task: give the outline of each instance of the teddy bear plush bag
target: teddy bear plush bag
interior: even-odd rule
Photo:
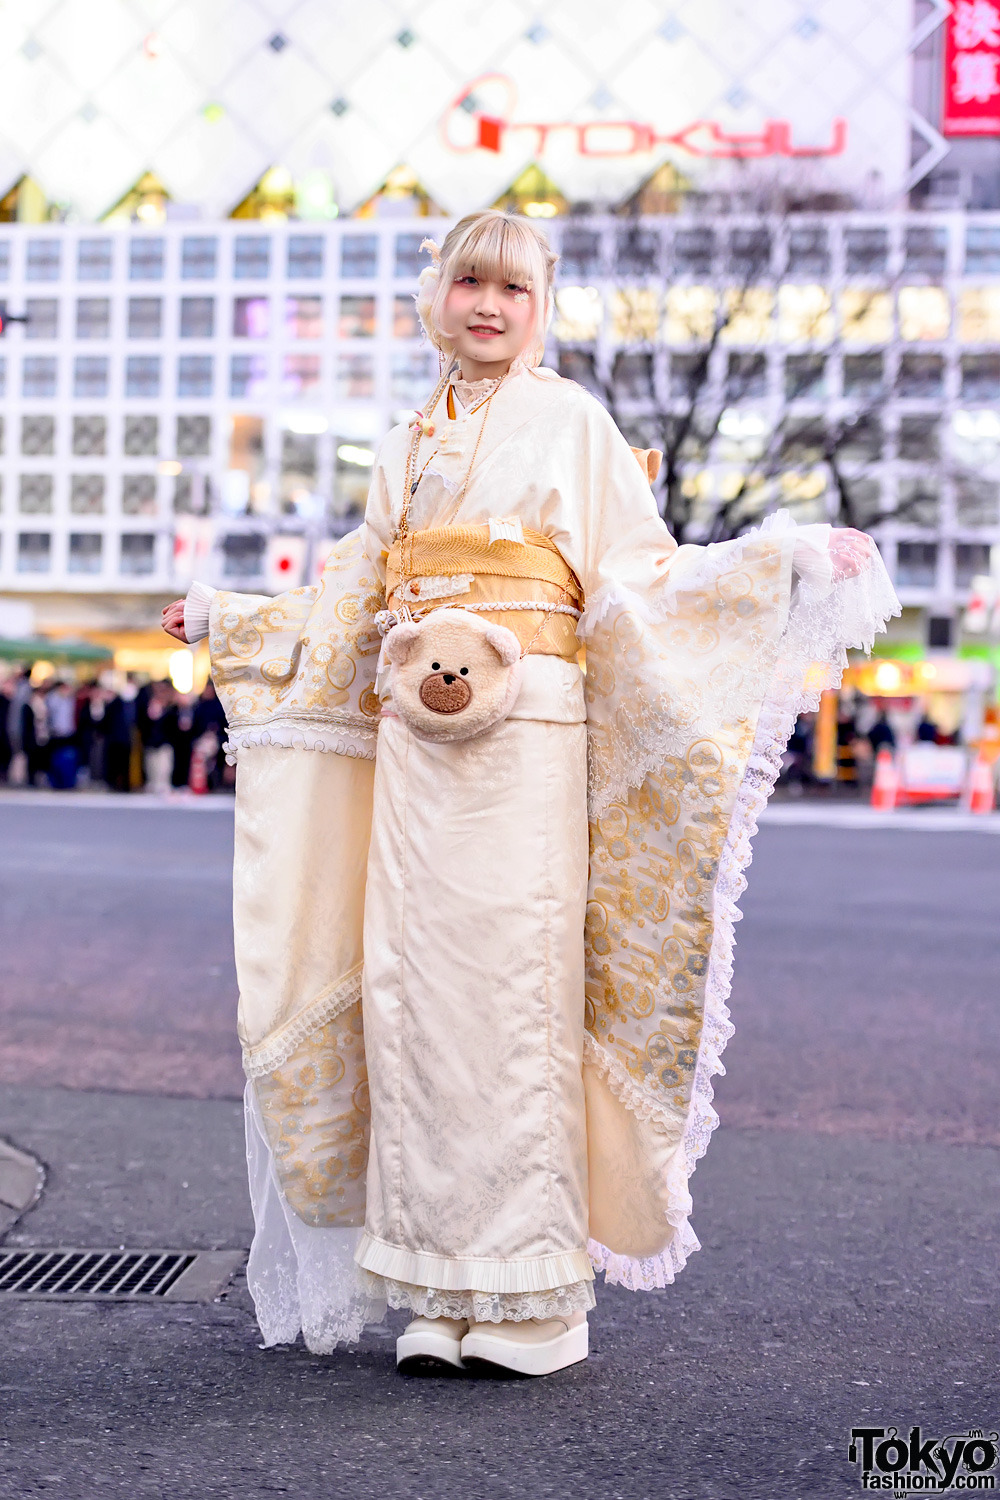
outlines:
[[[457,742],[484,735],[508,714],[517,696],[521,680],[522,651],[517,637],[509,630],[464,609],[441,608],[418,622],[401,622],[390,629],[382,652],[388,667],[389,700],[382,712],[402,719],[416,737],[436,742]]]

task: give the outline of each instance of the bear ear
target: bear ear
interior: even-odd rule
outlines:
[[[511,666],[519,660],[521,655],[520,642],[513,632],[505,627],[493,625],[488,627],[484,633],[485,640],[496,652],[504,666]]]
[[[401,664],[405,663],[419,637],[419,626],[413,623],[401,623],[394,626],[389,633],[385,645],[384,657],[389,664]]]

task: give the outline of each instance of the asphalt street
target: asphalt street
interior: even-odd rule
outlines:
[[[997,972],[1000,839],[957,830],[833,828],[775,824],[759,834],[739,938],[732,1008],[737,1027],[715,1095],[723,1123],[692,1182],[701,1250],[671,1289],[647,1296],[600,1288],[589,1362],[543,1381],[406,1380],[394,1374],[391,1344],[401,1317],[369,1332],[357,1350],[320,1359],[298,1347],[262,1352],[245,1284],[208,1306],[0,1300],[0,1495],[93,1497],[370,1496],[643,1500],[750,1500],[863,1493],[847,1452],[852,1425],[921,1426],[926,1437],[997,1426],[1000,1391],[997,1338],[1000,1134],[995,1099],[1000,1037]],[[42,1160],[49,1174],[41,1201],[8,1232],[5,1245],[240,1247],[249,1243],[229,926],[229,813],[0,803],[0,1135]]]

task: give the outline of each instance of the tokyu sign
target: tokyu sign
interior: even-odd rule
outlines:
[[[481,150],[499,153],[514,136],[538,158],[556,141],[586,158],[633,157],[653,152],[657,147],[672,146],[694,157],[722,159],[749,159],[769,157],[814,158],[843,155],[847,145],[847,121],[839,116],[832,119],[827,140],[813,143],[793,139],[793,127],[787,119],[767,119],[759,130],[746,132],[728,131],[716,120],[697,119],[684,124],[680,129],[664,131],[645,121],[604,119],[579,122],[560,120],[537,121],[518,117],[516,85],[506,74],[485,74],[466,86],[452,102],[442,119],[442,136],[447,148],[460,154]]]

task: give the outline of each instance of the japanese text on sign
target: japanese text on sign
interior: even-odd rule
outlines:
[[[994,0],[956,0],[946,22],[942,131],[948,135],[1000,135],[1000,5]]]

